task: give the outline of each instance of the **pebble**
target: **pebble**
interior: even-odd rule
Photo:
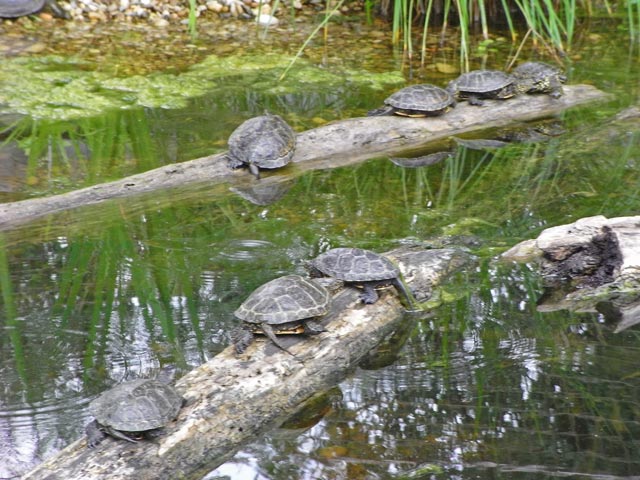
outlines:
[[[257,22],[260,26],[269,27],[274,27],[278,25],[279,21],[277,18],[269,14],[264,13],[260,13],[257,18]]]
[[[153,25],[164,28],[168,23],[182,23],[189,15],[189,3],[185,0],[57,0],[60,7],[67,12],[71,20],[94,23],[99,22],[117,22],[146,21]],[[197,17],[214,15],[223,18],[235,17],[240,18],[257,17],[258,24],[265,26],[276,26],[280,21],[269,11],[262,10],[252,14],[251,9],[260,9],[274,4],[278,0],[196,0],[196,13]],[[324,0],[288,0],[280,5],[280,10],[293,7],[297,12],[306,8],[314,9],[318,3],[324,5]],[[344,14],[350,12],[361,11],[364,0],[359,0],[341,8],[340,12]],[[50,13],[45,11],[39,14],[41,19],[47,21],[54,20]],[[0,20],[0,24],[10,24],[10,20]]]

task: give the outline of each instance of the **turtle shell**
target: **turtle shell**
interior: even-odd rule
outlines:
[[[35,13],[41,10],[44,6],[46,0],[0,0],[0,17],[5,18],[15,18]]]
[[[229,149],[229,155],[234,159],[243,163],[269,169],[281,167],[290,162],[295,151],[296,135],[293,129],[278,115],[265,114],[245,121],[231,134],[228,141]]]
[[[456,79],[450,82],[447,90],[454,91],[462,93],[489,94],[496,92],[497,93],[514,83],[514,78],[510,75],[504,72],[496,70],[475,70],[461,75]]]
[[[323,315],[328,312],[331,297],[328,290],[313,280],[296,275],[287,275],[273,280],[264,284],[251,293],[234,313],[237,318],[249,323],[266,323],[272,325],[278,325]]]
[[[141,432],[162,427],[176,417],[183,403],[183,399],[173,387],[159,381],[150,379],[138,379],[119,384],[113,388],[104,392],[90,403],[89,408],[98,423],[102,425],[119,431],[132,432]]]
[[[318,256],[311,262],[312,266],[325,275],[349,282],[362,282],[388,280],[399,277],[399,269],[388,259],[374,252],[358,248],[334,248]]]
[[[430,84],[421,84],[407,87],[395,92],[384,101],[385,104],[393,108],[395,114],[410,116],[416,116],[437,115],[443,113],[456,103],[452,95],[444,89]]]
[[[525,62],[517,67],[511,72],[516,82],[519,90],[525,93],[555,93],[559,97],[562,93],[562,88],[561,84],[567,81],[566,75],[558,68],[543,62]]]

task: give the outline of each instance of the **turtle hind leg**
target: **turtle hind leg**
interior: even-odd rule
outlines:
[[[113,429],[114,428],[105,427],[104,429],[105,433],[115,438],[127,441],[133,443],[138,443],[138,440],[135,439],[129,436],[125,433],[121,431]]]
[[[266,336],[279,348],[284,351],[293,356],[296,356],[292,352],[287,349],[278,339],[271,326],[265,323],[262,323],[261,327]]]
[[[416,306],[413,296],[407,288],[403,282],[403,281],[398,278],[392,279],[392,284],[396,289],[405,299],[408,307],[413,308]]]
[[[364,283],[362,287],[363,292],[361,293],[360,298],[364,304],[373,304],[378,301],[379,297],[376,291],[374,284],[370,283]]]
[[[232,329],[229,335],[231,340],[234,345],[234,349],[237,354],[242,354],[248,347],[253,341],[254,337],[253,331],[249,328],[242,326]]]
[[[89,448],[94,448],[104,440],[108,436],[101,428],[96,420],[94,420],[85,426],[85,431],[87,438],[87,443]]]
[[[304,323],[304,333],[307,335],[317,335],[327,331],[322,324],[316,321],[312,320],[306,320]]]

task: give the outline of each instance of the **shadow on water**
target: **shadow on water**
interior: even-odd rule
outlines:
[[[332,246],[355,245],[380,251],[404,241],[429,245],[458,244],[463,240],[480,258],[479,263],[438,294],[438,307],[425,318],[409,318],[395,345],[379,351],[332,395],[315,422],[291,436],[276,431],[250,445],[208,478],[224,474],[238,479],[248,472],[256,478],[401,478],[401,474],[432,464],[435,469],[421,478],[543,478],[557,475],[613,478],[632,475],[640,470],[638,407],[640,401],[638,328],[615,333],[602,314],[542,313],[536,309],[542,290],[533,266],[513,267],[492,264],[490,258],[519,240],[535,236],[541,229],[589,215],[630,215],[639,211],[638,116],[619,122],[608,120],[615,112],[580,109],[562,115],[567,134],[544,142],[513,144],[492,152],[462,148],[437,164],[407,170],[382,158],[349,167],[303,173],[276,201],[247,199],[222,187],[186,189],[137,200],[115,201],[49,217],[35,224],[4,232],[0,238],[0,353],[0,451],[16,462],[0,465],[0,478],[26,469],[81,435],[88,418],[85,405],[100,391],[126,378],[151,375],[164,364],[176,364],[183,372],[202,363],[228,345],[227,333],[236,323],[231,313],[255,287],[282,274],[304,271],[301,263]],[[88,185],[224,149],[228,133],[243,119],[267,108],[284,114],[300,130],[310,127],[315,111],[329,119],[375,107],[380,99],[355,80],[348,86],[279,93],[237,86],[216,97],[201,95],[187,109],[137,108],[112,110],[97,118],[25,121],[9,140],[26,154],[15,161],[19,179],[4,195],[5,200],[44,195]],[[615,83],[621,103],[628,103],[628,84],[637,84],[637,72],[607,58],[613,71],[594,71],[598,66],[576,63],[574,76]]]

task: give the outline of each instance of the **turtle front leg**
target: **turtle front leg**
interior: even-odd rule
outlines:
[[[249,165],[249,169],[252,175],[253,174],[256,178],[258,180],[260,180],[260,170],[258,166],[253,163],[250,163]]]
[[[232,169],[236,169],[241,168],[245,166],[244,162],[241,161],[230,154],[227,154],[226,157],[228,167]]]
[[[483,106],[484,104],[484,100],[478,96],[474,95],[469,95],[468,99],[467,100],[470,105],[479,106]]]
[[[292,352],[287,349],[278,339],[272,328],[269,324],[263,323],[261,327],[266,336],[279,348],[284,351],[293,356],[296,356]]]
[[[363,303],[368,304],[373,304],[378,301],[379,297],[376,291],[374,284],[370,283],[364,283],[362,287],[363,291],[360,296]]]
[[[107,436],[102,429],[96,420],[94,420],[85,426],[85,431],[87,438],[87,443],[89,448],[94,448],[104,440]]]

